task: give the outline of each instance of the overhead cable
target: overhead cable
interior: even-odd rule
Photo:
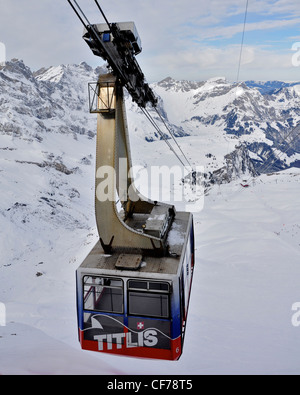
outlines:
[[[237,83],[239,82],[239,78],[241,63],[242,54],[243,50],[244,40],[246,24],[247,19],[248,7],[248,0],[246,0],[246,7],[244,19],[243,30],[241,43],[239,59],[238,67],[237,78]]]

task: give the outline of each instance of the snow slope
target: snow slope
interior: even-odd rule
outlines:
[[[196,243],[196,266],[183,357],[177,362],[167,362],[124,358],[82,351],[77,340],[75,271],[97,240],[94,212],[94,175],[96,118],[87,114],[87,100],[86,83],[94,73],[87,65],[63,66],[42,71],[35,77],[21,62],[16,62],[1,72],[0,145],[0,301],[6,308],[6,326],[0,326],[0,374],[177,374],[300,374],[300,328],[292,325],[292,305],[300,300],[299,290],[300,258],[300,212],[299,193],[300,171],[296,168],[254,178],[248,170],[237,172],[230,183],[210,185],[206,190],[203,209],[194,213]],[[193,164],[203,166],[206,171],[218,170],[226,164],[225,156],[231,153],[238,140],[237,136],[227,134],[210,122],[206,124],[194,120],[188,122],[200,127],[190,128],[191,136],[180,137],[181,147]],[[146,142],[149,128],[129,102],[127,106],[134,164],[146,168],[167,164],[172,167],[180,164],[162,141]],[[230,95],[231,87],[226,87],[224,80],[217,79],[198,84],[165,82],[173,92],[160,91],[167,109],[170,123],[175,122],[167,101],[177,93],[184,95],[192,88],[199,91],[198,100],[209,92],[208,100],[215,100],[218,88]],[[273,100],[274,108],[281,112],[286,102],[297,103],[298,93],[289,87]],[[152,193],[141,176],[138,181],[142,190]],[[185,209],[187,202],[175,202],[178,210]],[[297,120],[297,110],[292,103],[291,110]],[[237,163],[243,156],[236,156]],[[244,189],[241,184],[250,184]]]
[[[205,198],[203,210],[194,214],[196,237],[196,265],[184,352],[179,362],[166,362],[125,358],[81,351],[77,340],[75,294],[75,271],[98,237],[94,225],[92,201],[88,194],[93,195],[92,179],[87,172],[93,172],[90,165],[85,175],[76,176],[77,189],[81,192],[80,204],[73,209],[74,222],[66,215],[67,207],[58,206],[54,208],[61,216],[57,224],[46,212],[47,205],[40,209],[38,217],[32,213],[26,217],[28,208],[43,187],[39,182],[19,193],[16,181],[12,179],[7,187],[11,195],[11,202],[19,199],[19,206],[7,205],[12,208],[1,217],[1,278],[0,301],[6,305],[7,315],[7,327],[0,327],[0,373],[7,374],[148,374],[299,374],[300,358],[299,354],[300,338],[299,328],[291,326],[291,305],[299,300],[300,251],[299,202],[300,171],[296,169],[248,180],[250,188],[242,188],[238,182],[213,187]],[[147,147],[139,147],[140,158],[135,154],[135,163],[147,161],[149,165],[157,162]],[[153,142],[152,147],[156,155],[168,159],[168,155],[160,142]],[[80,228],[76,224],[84,214],[87,219]],[[190,153],[193,158],[197,155],[197,146]],[[53,169],[48,169],[53,176],[60,177]],[[39,177],[33,171],[33,165],[30,172],[31,177]],[[43,173],[48,170],[36,168]],[[63,180],[69,176],[62,173]],[[11,256],[3,255],[4,250]]]

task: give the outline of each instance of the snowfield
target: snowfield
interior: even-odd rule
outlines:
[[[135,359],[81,351],[77,338],[75,291],[75,271],[94,244],[97,236],[93,215],[93,167],[88,165],[85,173],[73,175],[58,174],[52,169],[42,169],[33,165],[21,166],[22,173],[6,177],[11,165],[8,158],[0,160],[6,174],[0,173],[2,186],[5,178],[7,185],[2,192],[8,212],[1,216],[1,280],[0,301],[6,305],[6,327],[0,327],[0,373],[5,374],[223,374],[299,374],[300,358],[298,350],[300,345],[300,327],[292,326],[292,305],[300,300],[299,288],[300,268],[300,204],[299,200],[300,172],[297,168],[248,180],[249,188],[240,187],[240,180],[211,188],[205,197],[203,210],[194,214],[196,241],[196,264],[183,357],[177,362],[167,362]],[[145,150],[140,146],[140,159],[134,154],[135,163],[146,161],[151,165],[155,160],[155,155],[169,159],[162,142],[145,143]],[[61,206],[49,207],[50,198],[47,185],[49,172],[62,189],[52,190],[52,196],[61,195]],[[80,198],[65,196],[64,181],[69,177],[74,177],[73,181],[68,180],[68,189],[72,184],[80,193]],[[93,142],[82,136],[81,153],[92,148]],[[66,140],[61,142],[72,151],[76,149]],[[39,199],[39,206],[35,201],[42,193],[49,201]],[[197,159],[197,146],[189,154]],[[70,214],[68,203],[75,199]],[[151,151],[146,158],[146,149],[150,143]],[[189,143],[187,138],[183,138],[186,149]],[[29,210],[35,205],[35,213]],[[56,210],[56,216],[50,210]]]
[[[77,66],[61,66],[42,71],[35,77],[21,62],[13,62],[0,76],[0,261],[0,374],[71,374],[128,375],[161,374],[171,375],[236,374],[300,374],[300,316],[292,308],[300,299],[300,168],[295,167],[254,177],[250,164],[250,157],[259,163],[265,154],[265,143],[275,144],[276,129],[265,133],[263,126],[253,125],[253,133],[240,135],[241,140],[257,144],[246,158],[242,149],[232,159],[235,169],[228,183],[210,183],[205,190],[205,196],[198,195],[194,207],[196,262],[183,355],[177,362],[138,359],[81,351],[77,334],[75,271],[98,239],[94,213],[95,146],[96,117],[88,113],[86,84],[96,72],[84,64]],[[203,167],[207,173],[217,171],[226,165],[225,158],[240,144],[239,136],[224,131],[231,121],[223,118],[234,105],[234,89],[221,79],[212,79],[205,83],[178,83],[168,79],[156,86],[169,122],[179,132],[189,130],[189,137],[183,132],[178,140],[192,165]],[[181,166],[164,142],[155,138],[153,129],[127,100],[128,116],[133,164],[149,171],[154,166]],[[298,122],[299,94],[296,88],[290,87],[277,94],[279,100],[269,97],[264,111],[281,110],[293,91],[290,114],[294,116],[293,126]],[[248,127],[241,110],[243,105],[255,106],[255,100],[264,100],[258,90],[253,93],[246,86],[235,103],[239,121]],[[299,137],[289,155],[283,158],[284,146],[277,156],[281,163],[299,160]],[[141,192],[153,193],[143,177],[138,177]],[[194,202],[190,201],[174,201],[177,210],[183,210]],[[171,184],[169,189],[178,190],[183,186]],[[210,118],[219,112],[220,117],[215,121]],[[15,90],[15,81],[21,86]],[[179,114],[185,108],[185,117]],[[282,142],[278,136],[277,147]],[[198,99],[198,113],[195,106]]]

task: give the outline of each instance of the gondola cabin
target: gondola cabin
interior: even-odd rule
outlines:
[[[83,37],[95,55],[100,56],[107,61],[111,69],[110,73],[101,72],[97,82],[89,84],[90,102],[90,112],[97,114],[95,193],[95,211],[99,240],[76,272],[77,286],[77,307],[79,339],[83,349],[106,353],[137,357],[178,360],[182,353],[194,266],[194,238],[192,214],[185,212],[176,212],[175,207],[169,204],[152,201],[139,193],[134,184],[127,122],[123,88],[126,87],[132,98],[147,115],[146,105],[151,104],[155,109],[158,101],[153,91],[147,83],[135,57],[141,50],[141,42],[133,22],[110,24],[105,17],[106,24],[91,25],[76,2],[68,1],[84,26]],[[104,15],[99,3],[95,0],[100,12]],[[117,206],[118,201],[122,207],[120,211]],[[152,118],[151,123],[156,124]]]
[[[168,234],[169,255],[165,257],[144,256],[136,254],[103,254],[102,246],[98,243],[77,270],[77,299],[79,334],[80,343],[83,349],[128,356],[172,360],[178,360],[182,352],[185,332],[185,327],[192,282],[194,263],[194,242],[192,214],[178,211]]]

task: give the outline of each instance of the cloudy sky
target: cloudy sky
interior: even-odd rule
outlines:
[[[137,57],[149,83],[170,76],[176,79],[201,80],[221,75],[232,81],[237,80],[239,59],[246,5],[246,0],[110,0],[105,2],[98,0],[110,22],[134,20],[143,43],[143,52]],[[81,38],[82,26],[66,0],[0,0],[0,42],[5,43],[7,60],[14,58],[21,59],[33,70],[52,65],[86,62],[93,66],[104,64],[102,60],[93,56],[88,47]],[[239,79],[244,80],[252,79],[261,80],[275,79],[289,81],[300,80],[300,0],[248,0],[248,9],[247,20]],[[102,18],[95,5],[93,0],[77,0],[92,23],[103,22]]]

